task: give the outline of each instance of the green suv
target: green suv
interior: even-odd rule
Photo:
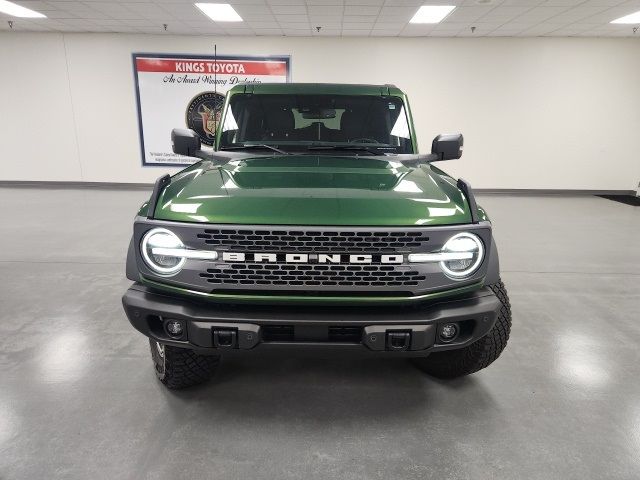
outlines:
[[[433,162],[461,158],[463,135],[451,134],[435,137],[430,154],[419,154],[407,96],[395,86],[320,84],[242,84],[228,91],[212,152],[201,149],[201,138],[192,129],[172,131],[173,152],[200,159],[175,175],[158,178],[149,201],[137,213],[127,259],[127,277],[134,282],[122,298],[125,311],[132,325],[149,338],[156,376],[169,388],[183,388],[209,379],[224,356],[271,348],[334,349],[372,355],[410,357],[417,366],[434,377],[451,378],[476,372],[492,363],[506,346],[511,326],[510,304],[499,274],[498,256],[489,219],[464,180],[456,180],[437,168]]]

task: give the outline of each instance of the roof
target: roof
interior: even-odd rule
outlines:
[[[302,94],[327,94],[350,95],[380,95],[403,96],[404,94],[401,90],[393,85],[342,84],[334,83],[244,83],[233,86],[229,93],[237,93],[244,92],[248,93],[279,94],[293,93]]]

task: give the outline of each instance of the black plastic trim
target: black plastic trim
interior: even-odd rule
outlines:
[[[212,329],[236,329],[240,338],[249,334],[250,348],[256,347],[349,348],[358,351],[370,351],[380,349],[374,340],[363,335],[362,342],[314,341],[308,331],[330,327],[361,327],[365,333],[408,331],[414,336],[407,350],[418,350],[423,355],[429,351],[461,348],[484,336],[493,327],[501,306],[500,301],[488,287],[457,298],[440,301],[414,308],[361,307],[357,308],[311,306],[307,307],[262,307],[237,305],[231,306],[198,302],[159,293],[140,284],[134,284],[125,294],[122,299],[124,309],[131,324],[144,335],[170,345],[199,350],[211,350],[214,346],[211,335]],[[459,342],[440,344],[435,341],[436,326],[445,322],[473,322],[472,333]],[[257,334],[265,328],[269,331],[270,326],[292,326],[296,329],[306,329],[307,335],[302,339],[295,336],[289,341],[272,341],[264,339],[260,343],[251,333]],[[163,335],[161,329],[153,329],[153,324],[167,318],[183,320],[187,324],[188,340],[174,340]]]
[[[127,253],[126,264],[126,275],[127,279],[134,281],[139,281],[140,277],[137,265],[136,258],[134,240],[132,235],[129,245]]]
[[[154,218],[158,200],[161,193],[164,188],[170,183],[171,179],[170,174],[166,174],[157,179],[154,185],[153,191],[148,206],[147,218],[152,219]]]
[[[460,177],[457,182],[457,186],[463,193],[467,200],[469,205],[472,223],[476,224],[479,223],[478,215],[477,211],[478,209],[474,194],[470,184]]]
[[[493,237],[488,260],[487,272],[485,278],[485,285],[491,285],[496,283],[500,281],[500,277],[499,260],[498,250],[496,244],[495,239]]]

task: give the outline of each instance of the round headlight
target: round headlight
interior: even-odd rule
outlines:
[[[178,273],[182,268],[186,260],[184,257],[178,257],[160,253],[166,249],[182,249],[184,246],[180,239],[172,231],[162,228],[154,228],[145,234],[141,243],[141,252],[145,262],[149,268],[158,274],[168,276]]]
[[[451,254],[452,259],[444,260],[440,262],[440,266],[447,276],[458,279],[470,276],[476,271],[482,262],[484,255],[484,247],[480,238],[474,234],[464,232],[457,234],[452,237],[447,241],[442,249],[442,252]]]

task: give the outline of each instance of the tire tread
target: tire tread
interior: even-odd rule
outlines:
[[[220,361],[220,355],[199,355],[192,350],[164,345],[164,352],[165,357],[164,368],[164,374],[156,372],[159,379],[164,385],[171,389],[181,389],[202,383],[210,379],[218,368]],[[153,359],[153,349],[155,349],[155,341],[150,339],[150,343]]]

